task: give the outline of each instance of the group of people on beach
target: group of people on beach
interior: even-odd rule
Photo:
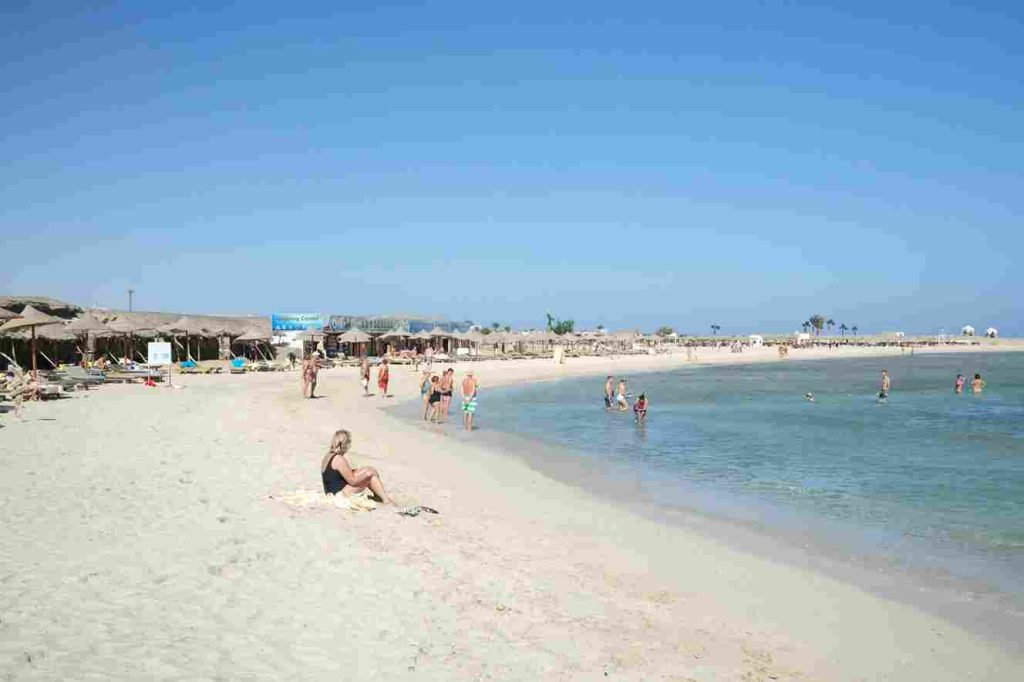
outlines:
[[[614,375],[607,375],[604,389],[605,410],[609,411],[613,409],[624,412],[629,410],[627,383],[625,378],[620,379],[616,389]],[[645,393],[641,393],[632,406],[636,423],[645,423],[649,404]]]
[[[441,423],[447,421],[450,409],[455,381],[455,371],[450,366],[439,375],[432,375],[428,369],[421,373],[420,390],[424,405],[423,420],[435,423]],[[462,399],[463,427],[466,431],[472,431],[477,404],[479,385],[473,371],[468,371],[460,386]]]

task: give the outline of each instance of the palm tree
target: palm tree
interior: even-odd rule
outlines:
[[[851,328],[851,332],[852,331],[854,336],[856,336],[858,331],[858,327],[855,325]]]
[[[825,324],[825,318],[821,315],[815,314],[810,317],[808,321],[811,327],[815,328],[815,335],[818,335]]]
[[[717,333],[721,328],[721,326],[717,324],[713,324],[709,326],[712,330],[714,335],[717,335]]]
[[[806,334],[811,326],[811,323],[808,321],[804,321],[801,326],[805,334]]]
[[[845,323],[841,324],[840,324],[839,328],[843,336],[845,336],[845,332],[849,329]]]
[[[830,318],[825,323],[828,327],[830,332],[832,327],[834,327],[836,323],[835,323],[834,319]]]

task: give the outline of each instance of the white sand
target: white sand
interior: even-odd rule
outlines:
[[[301,400],[298,373],[174,378],[184,389],[107,386],[75,399],[27,407],[24,424],[5,414],[0,422],[0,679],[312,679],[328,673],[335,679],[637,679],[1018,680],[1024,678],[1022,660],[937,618],[812,572],[737,551],[686,530],[659,524],[544,477],[513,458],[396,419],[380,410],[383,400],[361,398],[355,368],[322,372],[319,401]],[[377,466],[399,503],[425,503],[443,512],[437,517],[404,518],[388,511],[295,510],[266,496],[319,485],[318,464],[333,430],[343,426],[355,432],[353,463]],[[588,373],[619,373],[671,367],[686,361],[679,356],[573,360],[564,367],[536,361],[474,364],[483,386]],[[392,373],[393,394],[405,398],[416,395],[415,374],[398,366]],[[703,352],[702,361],[751,361],[753,356]],[[844,352],[812,351],[832,358]]]

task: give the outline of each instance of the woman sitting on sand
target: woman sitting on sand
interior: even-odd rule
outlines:
[[[349,496],[368,488],[383,504],[393,504],[392,500],[385,492],[377,470],[371,467],[352,468],[345,457],[350,448],[352,439],[351,434],[348,430],[341,429],[335,432],[328,451],[322,459],[321,470],[323,487],[326,494],[341,494]]]

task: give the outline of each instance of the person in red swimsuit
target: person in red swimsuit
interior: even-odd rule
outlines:
[[[389,367],[387,358],[384,358],[381,363],[378,369],[378,373],[377,382],[383,398],[389,397],[387,392],[389,380]]]

